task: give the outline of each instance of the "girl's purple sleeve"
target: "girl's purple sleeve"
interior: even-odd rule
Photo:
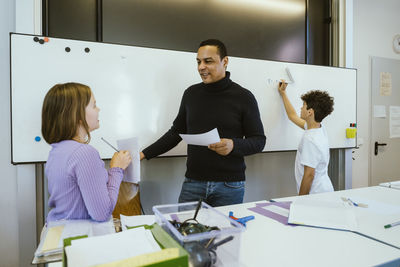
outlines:
[[[105,221],[109,219],[113,211],[117,201],[120,185],[123,178],[123,170],[120,168],[111,168],[107,171],[104,166],[104,163],[101,159],[98,151],[91,146],[87,145],[79,148],[70,159],[73,163],[79,189],[80,189],[85,205],[91,218],[96,221]]]

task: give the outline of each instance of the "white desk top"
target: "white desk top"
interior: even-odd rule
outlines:
[[[396,181],[388,182],[384,183],[380,183],[379,186],[387,187],[390,188],[400,190],[400,180]]]
[[[233,211],[236,218],[252,215],[256,218],[247,223],[247,230],[241,234],[241,266],[255,267],[262,266],[305,266],[309,267],[316,266],[373,266],[400,259],[400,249],[390,246],[355,233],[302,226],[288,226],[247,209],[255,206],[255,202],[219,207],[218,210],[228,215],[229,211]],[[374,187],[303,196],[307,198],[328,200],[342,196],[369,203],[369,208],[355,208],[360,231],[364,231],[383,239],[388,243],[399,244],[400,240],[400,226],[384,230],[383,225],[396,220],[387,208],[400,208],[400,191],[378,186]],[[278,201],[293,201],[300,196],[276,199]],[[60,266],[53,263],[48,266]],[[265,203],[268,201],[258,201],[258,203]]]
[[[247,209],[255,206],[255,202],[216,208],[227,214],[232,210],[235,217],[242,217],[252,215],[256,216],[254,220],[247,222],[247,230],[242,234],[241,251],[241,261],[247,266],[261,266],[265,264],[271,266],[369,266],[376,265],[400,258],[400,249],[395,248],[351,232],[324,229],[301,226],[287,226],[257,213],[253,212]],[[331,198],[343,196],[347,197],[367,199],[373,209],[381,207],[377,204],[392,205],[400,208],[400,192],[382,187],[370,187],[315,195],[301,196],[327,200]],[[383,231],[387,242],[398,244],[400,240],[400,227],[388,229],[384,229],[381,217],[390,218],[391,215],[377,216],[363,208],[357,208],[358,223],[361,230],[379,236]],[[291,201],[299,197],[276,199],[282,201]],[[371,230],[371,226],[379,226],[378,234]],[[389,222],[397,221],[394,217]]]
[[[330,200],[337,199],[341,197],[347,197],[357,202],[368,204],[368,208],[353,207],[356,217],[358,225],[358,232],[362,233],[393,245],[400,248],[400,227],[395,227],[386,229],[382,226],[395,222],[400,221],[400,191],[391,189],[386,187],[376,186],[370,187],[332,192],[332,193],[317,194],[304,196],[300,197],[316,200]],[[299,197],[291,197],[287,198],[274,199],[277,201],[291,201]]]

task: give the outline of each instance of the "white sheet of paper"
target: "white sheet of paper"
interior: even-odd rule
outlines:
[[[284,208],[282,208],[278,206],[273,205],[269,205],[269,206],[262,207],[263,209],[268,210],[275,213],[285,217],[288,217],[289,215],[289,210]]]
[[[357,224],[354,212],[351,207],[345,206],[344,202],[338,199],[337,202],[320,201],[307,199],[298,199],[293,202],[290,207],[288,222],[294,224],[313,226],[326,228],[356,231]]]
[[[375,118],[386,118],[386,107],[383,105],[374,105],[373,112],[374,119]]]
[[[400,181],[395,181],[391,182],[381,183],[378,185],[385,187],[387,187],[396,189],[400,189]]]
[[[390,138],[399,138],[400,136],[400,106],[390,106]]]
[[[396,205],[389,204],[374,200],[369,199],[367,198],[357,197],[355,196],[350,199],[356,203],[360,203],[367,204],[369,208],[360,208],[365,210],[364,211],[364,212],[369,211],[367,212],[372,213],[380,216],[383,218],[388,215],[393,215],[400,214],[400,206]]]
[[[124,176],[123,181],[133,183],[138,183],[140,180],[140,162],[139,147],[138,138],[136,137],[132,137],[132,138],[117,140],[118,149],[121,150],[126,150],[130,151],[132,159],[132,161],[125,171],[125,175]]]
[[[67,255],[69,267],[78,267],[91,266],[93,265],[107,263],[132,257],[142,254],[154,252],[161,250],[159,246],[152,235],[150,230],[147,230],[142,227],[132,229],[114,234],[96,237],[86,238],[71,241],[71,246],[65,248]]]
[[[111,234],[116,232],[114,227],[112,217],[111,219],[105,222],[97,222],[89,220],[68,220],[52,221],[47,223],[42,232],[41,237],[40,243],[35,253],[35,256],[43,256],[60,253],[62,252],[63,244],[63,239],[71,237],[79,236],[83,235],[92,236],[97,236]],[[57,248],[50,251],[43,252],[42,247],[46,239],[47,231],[51,228],[56,226],[64,226],[61,234]]]
[[[188,144],[194,145],[207,146],[215,143],[220,142],[220,139],[217,128],[214,128],[214,129],[208,132],[200,134],[179,134],[182,139]]]
[[[122,230],[127,230],[127,226],[131,227],[143,225],[151,225],[155,223],[155,215],[144,215],[130,216],[126,216],[121,214],[120,217],[120,219]]]

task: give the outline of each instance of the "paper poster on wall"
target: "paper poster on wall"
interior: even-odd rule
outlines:
[[[400,138],[400,106],[390,106],[390,138]]]
[[[376,118],[386,118],[386,107],[383,105],[374,105],[373,112],[373,117]]]
[[[390,96],[392,93],[392,80],[391,73],[389,72],[381,72],[380,75],[380,95],[383,96]]]

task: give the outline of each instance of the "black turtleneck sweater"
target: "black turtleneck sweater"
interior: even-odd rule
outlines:
[[[178,114],[170,130],[154,143],[142,151],[148,160],[166,152],[173,148],[182,140],[178,134],[199,134],[217,128],[221,138],[228,138],[233,140],[234,148],[227,156],[220,155],[204,146],[188,145],[187,170],[185,176],[192,179],[206,181],[240,181],[245,180],[245,169],[244,156],[257,153],[262,151],[266,141],[256,99],[250,91],[230,80],[230,73],[226,72],[226,77],[212,84],[201,83],[190,86],[184,93]]]

